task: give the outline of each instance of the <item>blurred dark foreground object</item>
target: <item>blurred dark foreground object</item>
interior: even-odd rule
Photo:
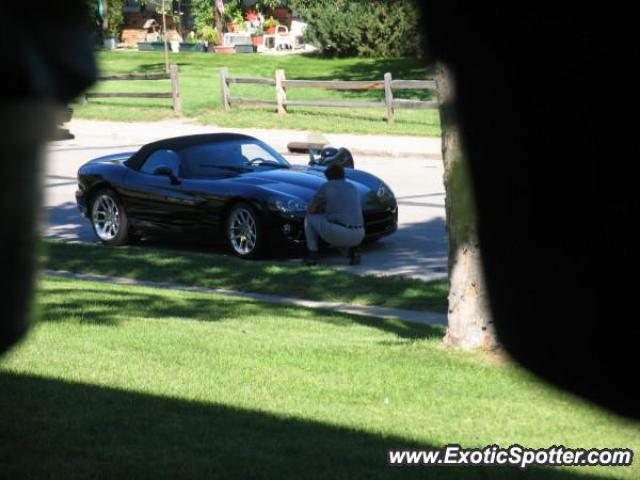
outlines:
[[[18,1],[3,5],[3,27],[0,31],[0,68],[3,80],[3,88],[0,93],[0,216],[2,223],[0,230],[0,271],[3,275],[2,302],[3,311],[0,317],[0,353],[16,342],[27,329],[34,282],[36,250],[36,214],[40,208],[41,183],[40,178],[41,160],[47,141],[55,135],[57,121],[64,112],[65,105],[89,86],[95,79],[96,71],[89,30],[85,1],[49,2],[34,0],[27,7]]]
[[[638,87],[630,70],[638,57],[634,15],[608,4],[595,8],[516,2],[501,4],[431,0],[424,3],[424,30],[431,61],[443,62],[453,73],[456,86],[456,101],[449,107],[458,120],[471,169],[477,205],[479,237],[492,311],[499,340],[511,356],[544,379],[623,415],[640,418],[640,391],[634,386],[639,365],[637,295],[638,236],[631,231],[638,218],[637,176],[627,167],[638,159],[636,124],[627,114],[638,112]]]

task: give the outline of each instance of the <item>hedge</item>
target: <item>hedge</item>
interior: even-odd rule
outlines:
[[[326,55],[335,56],[392,57],[421,55],[420,12],[413,0],[290,0],[289,5],[298,11],[308,26],[304,37],[307,42],[316,46]]]

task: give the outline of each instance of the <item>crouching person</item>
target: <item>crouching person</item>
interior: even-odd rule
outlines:
[[[325,175],[328,180],[318,191],[309,204],[305,221],[305,235],[309,253],[304,262],[308,265],[317,265],[319,258],[319,237],[330,245],[338,248],[349,257],[349,265],[356,265],[360,263],[360,254],[359,247],[365,234],[360,194],[355,186],[346,181],[344,168],[340,165],[334,164],[326,168]]]

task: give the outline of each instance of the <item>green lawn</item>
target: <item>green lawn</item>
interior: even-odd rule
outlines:
[[[436,448],[452,442],[470,446],[521,444],[530,448],[562,444],[568,447],[640,447],[637,427],[547,387],[511,365],[473,354],[444,350],[441,343],[442,329],[259,303],[218,296],[45,278],[39,286],[38,302],[41,319],[24,342],[0,360],[0,475],[4,478],[314,478],[349,479],[396,478],[554,479],[639,478],[638,464],[628,468],[532,469],[448,468],[393,468],[386,466],[388,448]]]
[[[446,281],[427,282],[397,277],[363,277],[322,267],[309,268],[296,261],[292,263],[250,262],[233,257],[190,252],[164,250],[145,247],[129,247],[113,248],[97,245],[45,241],[42,263],[43,268],[135,278],[140,280],[161,281],[204,287],[289,296],[306,299],[380,306],[413,310],[427,310],[446,312],[447,305],[448,285]]]
[[[247,75],[273,78],[276,68],[283,68],[290,79],[351,80],[382,79],[385,72],[389,71],[398,79],[419,79],[432,78],[432,73],[416,59],[326,59],[314,56],[268,56],[256,54],[221,55],[200,53],[171,53],[171,62],[179,65],[181,92],[184,116],[194,119],[202,123],[227,127],[303,129],[331,133],[364,133],[440,136],[439,116],[437,110],[397,110],[395,124],[389,127],[384,120],[385,109],[290,108],[290,115],[282,117],[276,115],[272,107],[233,107],[230,113],[221,112],[219,69],[224,66],[228,67],[231,75]],[[83,118],[122,121],[145,121],[172,118],[171,99],[154,99],[109,98],[92,100],[85,106],[75,105],[74,117]],[[164,72],[164,54],[160,52],[115,51],[98,53],[98,63],[102,73]],[[337,92],[314,89],[290,89],[287,96],[291,99],[336,99],[381,100],[384,96],[383,91],[349,92]],[[169,80],[124,82],[120,81],[101,82],[95,89],[102,91],[166,91],[170,91]],[[275,89],[267,86],[233,84],[232,95],[252,98],[275,99]],[[396,92],[397,98],[431,99],[431,92],[410,90]]]

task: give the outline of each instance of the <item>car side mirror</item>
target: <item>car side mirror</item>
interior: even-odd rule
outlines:
[[[161,167],[156,168],[153,173],[158,176],[166,176],[170,178],[171,182],[171,184],[175,185],[180,184],[180,183],[179,179],[175,176],[171,168],[165,166],[161,166]]]

